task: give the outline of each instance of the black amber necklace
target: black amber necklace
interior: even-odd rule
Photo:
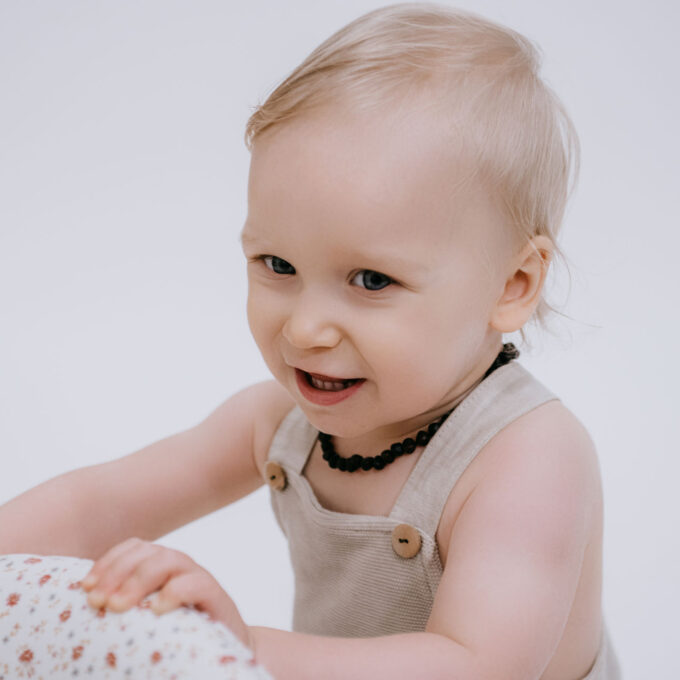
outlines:
[[[340,456],[335,450],[331,435],[319,431],[318,437],[323,453],[323,457],[328,463],[331,468],[348,472],[352,472],[360,468],[364,470],[376,469],[380,470],[404,454],[410,454],[419,446],[426,446],[444,422],[456,407],[454,407],[419,432],[413,437],[408,437],[401,442],[396,442],[376,456],[363,456],[356,454],[349,457]],[[483,380],[499,367],[518,357],[520,353],[512,343],[504,343],[503,348],[482,378]]]

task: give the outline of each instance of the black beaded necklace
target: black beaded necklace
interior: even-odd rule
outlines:
[[[447,418],[455,410],[456,406],[416,434],[414,438],[408,437],[401,442],[396,442],[376,456],[363,456],[356,454],[349,457],[340,456],[335,450],[331,435],[319,431],[318,437],[323,453],[323,457],[328,463],[331,468],[348,472],[352,472],[360,468],[364,470],[376,469],[380,470],[404,454],[410,454],[419,446],[426,446]],[[482,378],[483,380],[499,367],[518,357],[520,353],[512,343],[504,343],[503,348]]]

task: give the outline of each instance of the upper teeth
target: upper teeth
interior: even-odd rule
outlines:
[[[315,388],[320,389],[337,391],[345,388],[348,381],[329,381],[320,379],[310,375],[311,382]]]

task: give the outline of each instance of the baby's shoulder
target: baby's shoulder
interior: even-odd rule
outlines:
[[[286,389],[273,379],[258,384],[253,387],[255,401],[257,409],[257,416],[255,420],[253,436],[253,453],[256,465],[261,475],[263,475],[269,449],[271,445],[274,435],[282,421],[296,404]]]
[[[560,442],[585,448],[594,451],[593,441],[584,425],[574,413],[559,399],[552,399],[525,413],[511,422],[500,431],[499,436],[504,437],[511,441],[524,441],[528,438],[537,438],[545,442],[551,441],[555,444]]]
[[[594,444],[586,429],[576,416],[560,400],[551,400],[513,420],[498,432],[484,445],[453,489],[446,503],[438,531],[438,543],[444,563],[447,558],[450,543],[461,533],[478,537],[501,528],[505,535],[531,535],[561,554],[566,542],[581,549],[594,535],[601,521],[602,509],[602,494],[598,461]]]
[[[588,504],[596,504],[601,496],[601,482],[598,457],[595,444],[587,429],[575,414],[558,399],[546,402],[517,418],[498,432],[484,448],[485,460],[480,471],[479,482],[485,478],[494,479],[498,482],[512,480],[515,490],[522,494],[522,487],[527,492],[533,487],[558,490],[573,498],[577,494]]]

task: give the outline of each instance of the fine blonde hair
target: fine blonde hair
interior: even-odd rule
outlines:
[[[554,243],[554,255],[567,259],[557,242],[565,208],[578,176],[579,144],[575,129],[562,103],[539,75],[541,52],[531,41],[513,30],[469,12],[433,3],[403,3],[390,5],[366,13],[333,34],[319,46],[272,91],[262,105],[257,106],[246,124],[245,139],[248,150],[262,132],[329,104],[346,103],[358,108],[393,106],[396,101],[417,101],[441,113],[472,161],[475,174],[486,181],[498,197],[520,243],[542,234]],[[543,292],[531,320],[548,331],[547,318],[551,312],[561,313],[546,301]],[[520,330],[522,341],[528,344],[525,332]]]

